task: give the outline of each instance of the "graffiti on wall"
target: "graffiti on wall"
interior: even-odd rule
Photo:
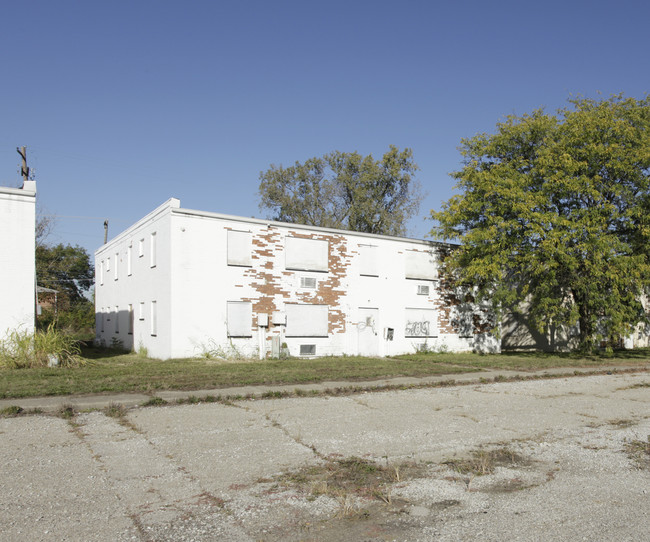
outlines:
[[[407,321],[406,325],[405,334],[406,337],[425,337],[430,336],[430,322],[426,320],[422,320],[420,321]]]

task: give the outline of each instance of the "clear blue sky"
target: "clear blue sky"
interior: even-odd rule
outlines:
[[[30,164],[35,170],[40,208],[59,217],[49,241],[83,245],[92,254],[102,243],[104,218],[110,221],[109,237],[118,233],[170,197],[179,197],[182,207],[247,216],[263,216],[258,207],[259,173],[273,163],[287,166],[334,150],[356,151],[379,158],[391,144],[412,148],[420,170],[418,177],[428,195],[410,229],[413,237],[424,237],[432,226],[424,218],[452,195],[454,182],[447,174],[461,165],[457,148],[462,138],[489,131],[508,114],[523,114],[541,106],[552,112],[565,105],[569,95],[604,96],[621,92],[640,99],[650,90],[649,2],[640,0],[539,2],[431,1],[123,1],[3,1],[0,20],[0,185],[19,186],[17,146],[27,145]]]

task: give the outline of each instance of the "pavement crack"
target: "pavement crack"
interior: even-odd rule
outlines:
[[[308,444],[302,440],[303,439],[299,436],[292,435],[287,428],[282,425],[275,419],[271,418],[270,414],[267,413],[264,415],[266,420],[270,423],[272,427],[276,428],[283,432],[286,436],[298,444],[309,449],[320,459],[326,460],[327,458],[316,448],[314,444]]]

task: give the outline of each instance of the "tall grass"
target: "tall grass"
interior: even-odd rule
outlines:
[[[9,333],[4,340],[0,341],[0,368],[13,369],[47,367],[51,359],[56,361],[60,366],[69,367],[78,366],[86,363],[85,359],[80,356],[80,347],[75,339],[58,330],[51,324],[46,330],[37,331],[33,334],[26,330],[15,330]]]

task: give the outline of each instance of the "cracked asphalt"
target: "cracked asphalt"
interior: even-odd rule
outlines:
[[[650,474],[643,447],[650,435],[650,376],[647,371],[390,391],[361,392],[348,395],[265,399],[130,409],[123,417],[113,418],[100,411],[84,412],[68,420],[45,414],[0,419],[0,529],[2,540],[135,540],[139,541],[182,540],[486,540],[646,540],[650,516]],[[301,486],[278,483],[279,476],[355,456],[387,465],[414,463],[423,466],[416,478],[394,480],[381,501],[369,495],[314,493]],[[506,448],[523,461],[498,467],[484,476],[459,472],[452,460],[469,457],[473,451]]]

